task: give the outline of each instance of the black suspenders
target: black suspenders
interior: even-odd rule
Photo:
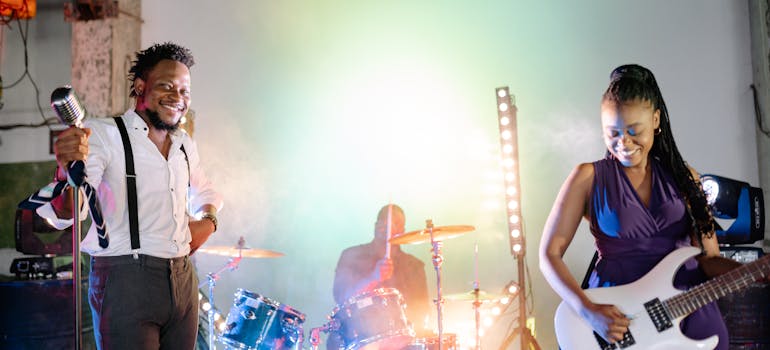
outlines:
[[[132,250],[139,249],[140,245],[139,241],[138,216],[136,182],[136,175],[134,167],[133,156],[132,150],[125,124],[120,116],[114,118],[117,126],[120,132],[125,154],[125,160],[127,191],[127,195],[131,245]]]
[[[137,194],[136,187],[136,177],[133,154],[126,127],[122,117],[118,116],[114,118],[121,135],[125,156],[125,160],[128,208],[131,245],[132,251],[140,248],[139,238],[138,219]],[[188,171],[188,191],[190,186],[190,168],[188,156],[183,144],[180,149],[184,155]]]

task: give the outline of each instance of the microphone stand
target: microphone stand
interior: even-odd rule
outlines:
[[[76,350],[82,349],[82,312],[81,283],[80,254],[81,225],[80,216],[80,206],[81,202],[80,195],[80,187],[72,185],[73,199],[72,215],[74,221],[72,225],[72,272],[74,307],[75,327],[74,344]]]

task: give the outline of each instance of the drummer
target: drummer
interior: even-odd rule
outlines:
[[[378,288],[396,288],[403,296],[407,306],[405,313],[417,334],[423,334],[428,325],[427,320],[430,309],[426,275],[424,268],[424,263],[414,256],[402,251],[399,245],[391,245],[388,249],[388,231],[392,237],[404,232],[405,218],[403,210],[398,205],[390,204],[380,208],[374,228],[374,236],[371,242],[347,248],[342,253],[337,264],[333,289],[334,299],[337,304],[343,304],[350,298],[364,292],[371,291]],[[385,257],[388,252],[391,258]]]

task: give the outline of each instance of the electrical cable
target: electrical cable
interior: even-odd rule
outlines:
[[[770,130],[767,130],[763,124],[763,117],[761,108],[757,94],[756,88],[754,84],[751,84],[750,87],[751,88],[754,102],[755,118],[757,126],[760,132],[762,132],[765,136],[770,137]]]
[[[37,127],[46,126],[50,130],[52,130],[51,125],[56,123],[50,123],[51,119],[50,118],[46,118],[40,103],[40,91],[37,84],[29,72],[29,60],[27,39],[29,31],[29,20],[26,20],[25,27],[23,30],[21,24],[19,17],[15,19],[19,28],[19,32],[22,40],[24,56],[24,71],[20,78],[16,81],[7,86],[2,86],[3,91],[4,90],[15,87],[18,84],[26,77],[28,78],[34,88],[36,105],[39,113],[43,121],[39,124],[19,125],[21,124],[0,126],[0,130],[8,130],[20,127]],[[54,117],[53,120],[57,120]]]

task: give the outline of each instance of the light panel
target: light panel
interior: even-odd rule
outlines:
[[[496,89],[498,121],[501,149],[501,166],[504,174],[507,217],[510,235],[510,250],[514,257],[523,257],[525,252],[524,238],[522,234],[520,190],[519,175],[518,144],[516,115],[517,109],[507,86]]]

